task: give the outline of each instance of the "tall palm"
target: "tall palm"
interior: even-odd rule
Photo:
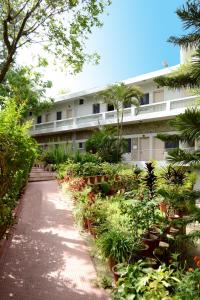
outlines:
[[[175,44],[186,48],[195,46],[196,50],[189,64],[181,66],[177,71],[167,76],[161,76],[155,79],[156,83],[162,86],[167,86],[171,88],[182,88],[189,87],[196,88],[198,92],[200,85],[200,0],[188,0],[185,5],[184,5],[176,11],[183,24],[184,29],[190,31],[188,33],[179,37],[170,36],[169,41]],[[178,134],[168,136],[170,135],[159,134],[158,136],[162,141],[171,140],[183,141],[192,144],[196,143],[200,138],[200,111],[198,106],[195,108],[190,108],[170,122]],[[198,150],[188,152],[180,149],[172,150],[168,159],[172,162],[185,163],[200,166],[200,151]]]
[[[182,7],[177,9],[176,12],[178,16],[183,24],[183,28],[189,32],[179,37],[171,36],[168,41],[176,45],[182,46],[184,48],[195,47],[196,50],[191,62],[191,63],[168,76],[161,76],[154,80],[161,86],[168,86],[173,88],[190,87],[200,87],[200,0],[188,0]]]
[[[117,115],[117,126],[118,148],[118,152],[120,152],[120,150],[122,139],[123,129],[124,107],[125,107],[129,105],[133,105],[138,106],[140,103],[143,94],[139,87],[135,86],[130,86],[126,85],[123,83],[117,83],[112,85],[105,91],[100,93],[100,94],[104,100],[105,103],[113,105]]]

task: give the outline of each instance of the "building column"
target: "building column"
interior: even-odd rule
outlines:
[[[155,136],[151,135],[149,137],[149,156],[151,161],[153,158],[153,149],[154,141],[154,137]]]
[[[76,132],[73,132],[72,135],[72,150],[75,151],[76,149]]]

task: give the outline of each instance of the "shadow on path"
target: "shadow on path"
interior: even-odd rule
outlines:
[[[0,263],[0,299],[5,300],[9,299],[24,300],[73,300],[77,299],[84,300],[103,299],[108,299],[104,290],[92,287],[91,281],[96,278],[95,270],[91,260],[86,246],[79,234],[73,225],[73,219],[70,208],[59,193],[56,181],[41,182],[29,183],[24,196],[24,202],[18,224],[16,226],[12,242],[2,257]]]

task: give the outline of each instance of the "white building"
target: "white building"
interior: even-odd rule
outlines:
[[[128,153],[124,155],[125,159],[137,162],[138,165],[142,164],[146,161],[154,159],[161,162],[165,160],[166,153],[170,149],[178,146],[172,143],[165,143],[156,138],[157,133],[169,133],[173,130],[169,125],[168,121],[184,111],[186,107],[194,105],[196,97],[189,94],[189,91],[184,89],[178,90],[171,90],[165,87],[158,87],[154,81],[155,77],[168,74],[178,68],[179,65],[173,67],[165,68],[161,70],[138,76],[125,80],[124,83],[128,85],[135,85],[141,87],[144,94],[141,104],[139,108],[132,106],[124,109],[124,123],[123,130],[124,138],[128,139]],[[31,129],[31,133],[43,147],[62,145],[71,149],[75,149],[84,150],[84,144],[94,129],[102,125],[117,124],[116,111],[110,106],[105,104],[98,93],[108,87],[86,90],[75,93],[59,96],[50,110],[35,118]],[[181,64],[188,58],[188,53],[181,50]],[[179,147],[187,148],[192,146],[179,144]]]

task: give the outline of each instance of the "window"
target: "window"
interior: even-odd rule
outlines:
[[[144,105],[149,104],[149,93],[148,93],[144,94],[144,95],[141,99],[141,103],[139,104]]]
[[[42,122],[42,116],[37,116],[37,124],[43,123]]]
[[[30,110],[29,115],[30,116],[34,115],[33,114]]]
[[[129,139],[126,139],[127,144],[126,145],[126,153],[131,153],[131,149],[132,143],[131,138],[127,138]]]
[[[83,149],[83,142],[79,142],[78,144],[78,148],[81,149]]]
[[[84,99],[79,99],[79,105],[83,105],[84,103]]]
[[[108,104],[107,107],[107,111],[114,111],[114,105],[112,104]]]
[[[131,107],[131,103],[125,103],[124,105],[123,103],[123,108],[130,108]]]
[[[61,120],[62,118],[62,112],[60,111],[58,112],[57,113],[57,120]]]
[[[179,142],[177,141],[165,141],[165,149],[172,149],[179,148]]]
[[[99,103],[95,103],[94,105],[93,103],[93,114],[101,113],[100,112],[100,104]]]

